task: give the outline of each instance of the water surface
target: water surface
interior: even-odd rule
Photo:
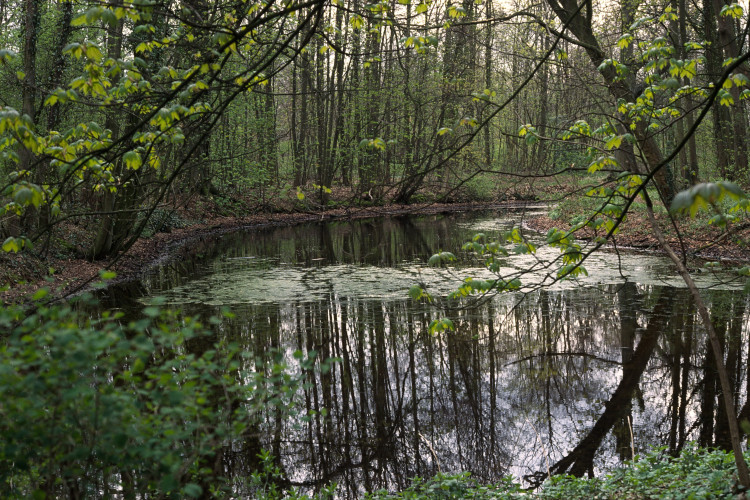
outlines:
[[[187,245],[184,257],[153,272],[128,295],[148,304],[157,295],[191,315],[211,316],[228,307],[235,315],[217,327],[216,338],[230,338],[256,354],[277,348],[292,365],[294,351],[316,352],[319,359],[338,358],[329,371],[307,372],[309,386],[297,396],[298,407],[313,417],[283,418],[269,407],[257,438],[278,457],[291,483],[313,489],[327,482],[337,481],[341,497],[352,497],[366,490],[406,488],[412,477],[470,470],[480,481],[496,481],[509,473],[531,481],[546,471],[600,472],[652,445],[664,445],[673,453],[692,439],[704,445],[727,445],[727,432],[722,423],[716,372],[690,296],[667,261],[660,256],[606,251],[595,254],[585,263],[589,276],[565,283],[555,280],[557,250],[541,248],[536,256],[516,255],[505,259],[501,274],[521,277],[525,292],[492,296],[476,303],[440,300],[466,277],[491,277],[478,261],[460,253],[460,246],[479,230],[491,237],[519,222],[522,213],[491,213],[398,217],[237,232]],[[698,275],[718,330],[728,348],[727,360],[740,408],[745,402],[748,389],[747,297],[729,276],[705,272]],[[439,251],[452,251],[461,258],[453,268],[437,269],[425,266],[429,256]],[[226,467],[241,476],[250,452],[239,446],[226,455]],[[423,284],[438,300],[431,304],[412,301],[406,293],[413,284]],[[431,336],[427,325],[441,316],[451,318],[456,329]]]

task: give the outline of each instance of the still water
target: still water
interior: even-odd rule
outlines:
[[[190,315],[217,316],[224,307],[235,315],[216,326],[216,337],[231,339],[256,354],[276,349],[294,366],[293,351],[316,352],[319,360],[337,358],[329,370],[307,371],[307,387],[295,396],[303,417],[283,418],[270,406],[259,429],[258,442],[277,456],[291,484],[313,489],[331,482],[339,483],[339,496],[348,497],[379,488],[406,488],[412,476],[429,476],[439,472],[471,471],[480,481],[493,482],[509,474],[530,482],[548,472],[596,473],[610,468],[655,444],[674,452],[693,440],[705,446],[727,446],[728,434],[722,423],[718,381],[706,339],[690,297],[664,258],[644,254],[600,252],[585,263],[589,275],[577,281],[555,282],[556,250],[541,248],[536,256],[510,256],[500,274],[521,278],[525,290],[472,301],[452,302],[441,299],[467,277],[491,277],[481,264],[459,250],[478,231],[491,237],[519,222],[520,213],[487,213],[384,218],[243,231],[189,243],[172,262],[161,266],[138,283],[110,291],[115,302],[151,303],[156,295]],[[750,415],[746,402],[748,391],[748,296],[724,275],[698,274],[718,330],[724,341],[738,408]],[[252,459],[242,456],[258,451],[239,448],[225,454],[226,468],[239,474]],[[460,258],[452,269],[434,269],[425,263],[437,251],[451,251]],[[431,305],[408,299],[408,288],[421,283],[437,298]],[[431,336],[427,328],[432,319],[450,317],[456,329]]]

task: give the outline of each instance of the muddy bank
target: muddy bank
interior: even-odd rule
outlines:
[[[270,227],[276,227],[304,223],[333,220],[349,220],[375,217],[429,214],[500,209],[538,208],[544,205],[517,202],[501,203],[479,203],[396,205],[360,208],[341,208],[317,212],[301,212],[266,214],[261,213],[244,217],[215,217],[203,223],[154,235],[148,238],[140,238],[129,251],[112,259],[92,262],[84,259],[35,259],[27,255],[8,255],[0,265],[2,267],[26,265],[31,278],[10,284],[8,289],[0,293],[0,300],[6,303],[26,302],[39,288],[48,287],[57,297],[64,297],[84,291],[99,281],[99,273],[103,270],[114,270],[117,274],[116,282],[133,280],[152,267],[176,257],[180,248],[197,239],[205,239],[237,230]]]
[[[685,254],[687,258],[702,261],[722,261],[730,265],[737,263],[742,264],[750,261],[750,224],[736,225],[726,232],[713,225],[697,223],[689,219],[673,221],[664,216],[657,217],[661,228],[669,242],[679,254]],[[625,222],[620,226],[620,230],[610,241],[609,248],[613,248],[663,253],[658,241],[652,233],[649,221],[642,213],[631,212]],[[525,226],[532,230],[544,233],[554,227],[563,230],[571,227],[560,220],[554,220],[547,216],[534,215],[525,221]],[[587,229],[576,232],[576,238],[586,240],[593,238],[595,234]]]
[[[498,209],[541,208],[544,204],[517,202],[479,203],[396,205],[361,208],[341,208],[317,212],[298,212],[267,214],[261,213],[244,217],[214,217],[205,222],[139,239],[129,251],[112,259],[92,262],[84,259],[37,259],[28,255],[6,255],[0,265],[0,270],[5,270],[4,276],[8,275],[8,267],[26,267],[30,278],[12,284],[7,290],[0,292],[0,300],[6,303],[27,301],[40,287],[47,287],[59,298],[83,291],[97,283],[102,270],[114,270],[117,274],[116,282],[133,280],[152,267],[174,258],[188,257],[191,241],[201,240],[238,230],[282,226],[329,220],[348,220],[375,217],[445,213]],[[684,250],[689,257],[738,263],[750,262],[750,250],[747,244],[750,239],[750,225],[736,227],[733,232],[728,233],[711,226],[681,224],[679,239],[667,220],[662,220],[662,227],[675,248]],[[620,232],[614,237],[610,248],[629,249],[652,252],[661,252],[658,242],[651,233],[647,219],[634,212],[621,227]],[[567,224],[537,213],[525,219],[524,226],[532,230],[545,233],[553,226],[564,230]],[[590,232],[580,232],[577,237],[583,239],[595,236]]]

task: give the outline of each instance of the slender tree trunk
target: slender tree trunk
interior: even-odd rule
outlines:
[[[697,183],[699,174],[699,168],[695,133],[688,138],[687,151],[687,161],[682,175],[689,185],[693,185]],[[688,42],[687,33],[687,24],[688,16],[686,0],[677,0],[679,33],[679,42],[678,44],[680,57],[683,61],[688,56],[684,45]],[[691,130],[694,124],[694,118],[693,111],[694,103],[692,94],[685,95],[685,112],[687,124],[687,130]],[[687,78],[683,80],[684,85],[688,83]]]
[[[716,105],[712,107],[713,124],[713,134],[718,173],[723,177],[731,179],[732,172],[730,171],[729,164],[730,159],[728,153],[731,149],[729,133],[730,127],[729,114],[724,106]],[[708,44],[706,52],[706,69],[708,78],[713,80],[721,74],[722,55],[721,49],[718,45],[717,27],[714,12],[713,0],[703,0],[703,10],[705,31],[704,35]]]
[[[486,0],[486,19],[488,20],[486,28],[484,61],[485,69],[484,79],[485,89],[492,89],[493,55],[493,25],[490,21],[494,15],[493,10],[492,0]],[[488,168],[492,168],[493,148],[490,123],[484,127],[484,149],[485,163]]]
[[[735,104],[729,109],[732,119],[732,130],[731,139],[733,158],[732,170],[726,173],[729,179],[736,180],[741,179],[748,180],[748,150],[747,139],[748,123],[745,104],[740,101],[740,88],[734,84],[729,90]],[[719,14],[722,8],[732,2],[721,0],[713,0],[715,16],[718,21],[718,40],[724,51],[724,58],[735,58],[740,56],[739,46],[733,18]]]
[[[733,398],[732,385],[725,366],[721,342],[712,322],[709,311],[702,297],[700,292],[687,269],[665,238],[654,216],[651,202],[646,194],[647,207],[650,225],[662,248],[667,254],[690,291],[704,326],[708,334],[719,378],[723,401],[725,408],[730,437],[731,445],[737,467],[739,481],[746,488],[750,487],[750,472],[744,458],[742,447],[736,409]]]

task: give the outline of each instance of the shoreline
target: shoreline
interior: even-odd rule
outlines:
[[[290,226],[299,224],[330,221],[344,221],[380,217],[437,214],[488,210],[538,208],[544,203],[528,202],[478,202],[474,203],[429,203],[406,205],[387,205],[372,207],[352,207],[308,212],[261,213],[237,217],[218,217],[204,223],[193,224],[186,227],[139,238],[129,250],[112,259],[95,261],[78,258],[74,259],[49,259],[44,263],[60,266],[52,275],[38,277],[31,281],[13,286],[0,293],[0,301],[7,303],[28,303],[39,288],[48,287],[53,298],[62,299],[90,290],[98,280],[100,271],[110,270],[118,274],[108,285],[136,281],[150,270],[175,258],[178,250],[194,240],[218,236],[236,231]]]
[[[309,212],[260,213],[236,217],[216,217],[206,222],[193,224],[186,227],[139,238],[129,250],[113,259],[94,261],[78,258],[45,260],[44,265],[61,267],[49,276],[38,276],[33,280],[13,286],[0,293],[2,303],[28,303],[36,291],[45,286],[50,289],[54,298],[61,299],[89,290],[99,281],[99,273],[104,270],[114,271],[117,275],[109,284],[116,284],[138,280],[151,269],[178,257],[179,251],[192,241],[218,236],[236,231],[290,226],[299,224],[330,221],[344,221],[370,218],[492,210],[515,209],[538,209],[548,205],[542,202],[511,201],[504,202],[446,203],[429,203],[406,205],[387,205],[371,207],[351,207]],[[715,260],[730,263],[741,263],[750,261],[750,250],[726,238],[728,245],[718,244],[716,235],[708,231],[701,240],[683,235],[683,243],[690,259]],[[620,250],[660,254],[664,253],[637,216],[623,224],[621,232],[601,249],[608,250]],[[544,234],[552,227],[564,228],[565,224],[546,215],[536,214],[523,220],[524,228]],[[579,240],[591,239],[592,233],[582,232],[577,235]],[[750,228],[741,228],[742,236],[747,238]],[[678,240],[673,237],[669,240],[680,248]],[[704,247],[712,251],[700,252]]]

